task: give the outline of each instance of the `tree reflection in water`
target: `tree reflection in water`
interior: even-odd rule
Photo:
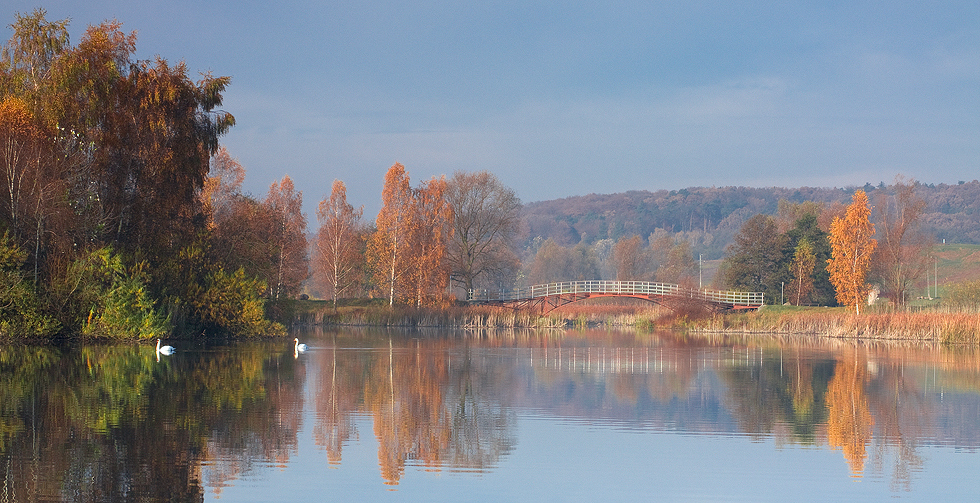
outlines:
[[[367,417],[372,424],[382,484],[399,485],[409,465],[431,471],[492,472],[518,444],[518,416],[528,413],[622,425],[635,429],[749,436],[794,444],[839,450],[853,477],[861,477],[869,470],[890,472],[894,489],[907,491],[923,465],[922,442],[976,449],[980,444],[976,415],[980,375],[977,350],[936,346],[834,342],[818,339],[756,339],[606,332],[530,333],[424,333],[328,331],[308,334],[316,348],[295,360],[291,344],[269,341],[192,349],[156,363],[152,346],[85,346],[74,348],[5,347],[0,353],[0,485],[4,501],[129,499],[133,497],[199,501],[207,490],[215,495],[261,465],[287,468],[302,443],[304,411],[310,411],[312,442],[325,453],[325,466],[342,466],[344,448],[358,441],[357,423]]]

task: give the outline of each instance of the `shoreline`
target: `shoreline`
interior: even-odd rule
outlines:
[[[564,307],[543,315],[486,306],[431,308],[372,306],[339,307],[337,311],[331,306],[309,307],[293,312],[290,326],[342,326],[433,327],[475,329],[574,329],[596,328],[649,330],[664,329],[679,329],[695,333],[740,335],[788,335],[815,336],[838,339],[918,341],[957,344],[980,344],[980,311],[932,309],[917,311],[886,311],[873,308],[866,313],[854,314],[846,308],[771,306],[753,312],[720,314],[693,311],[678,313],[659,306],[649,307],[586,305]]]

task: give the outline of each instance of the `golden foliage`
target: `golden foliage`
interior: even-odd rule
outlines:
[[[826,401],[828,411],[827,430],[828,441],[831,446],[842,450],[853,474],[857,476],[862,473],[867,455],[866,449],[872,437],[874,423],[864,386],[868,379],[866,366],[857,358],[847,358],[837,362],[834,375],[828,385]]]
[[[878,243],[873,238],[876,229],[869,219],[871,211],[867,196],[863,190],[857,190],[854,194],[852,204],[848,206],[844,218],[837,217],[833,220],[829,237],[832,250],[832,258],[828,260],[828,269],[830,280],[837,292],[837,299],[840,304],[855,307],[855,312],[860,313],[860,304],[867,298],[869,287],[866,282],[866,278],[872,256]]]

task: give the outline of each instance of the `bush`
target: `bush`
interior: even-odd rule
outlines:
[[[956,309],[968,309],[975,310],[980,309],[980,280],[976,280],[955,284],[948,287],[945,295],[944,302]]]
[[[261,295],[266,288],[265,283],[258,279],[247,277],[243,269],[239,268],[235,273],[230,274],[221,269],[209,274],[203,286],[192,286],[189,300],[198,318],[207,329],[227,332],[231,335],[248,337],[266,335],[282,335],[286,332],[281,324],[269,322],[265,317],[264,302]]]
[[[22,268],[27,256],[14,242],[6,231],[0,239],[0,338],[22,338],[47,337],[57,333],[60,327],[59,323],[45,312],[44,307],[33,286],[24,276]]]
[[[82,334],[87,336],[147,339],[157,338],[169,334],[171,327],[170,320],[157,309],[147,290],[148,278],[140,264],[127,268],[119,255],[113,253],[110,248],[100,248],[72,265],[72,275],[79,280],[79,306],[88,305],[88,313],[81,327]]]

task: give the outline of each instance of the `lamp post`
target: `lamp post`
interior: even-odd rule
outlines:
[[[699,254],[699,290],[702,289],[702,260],[703,254]]]

